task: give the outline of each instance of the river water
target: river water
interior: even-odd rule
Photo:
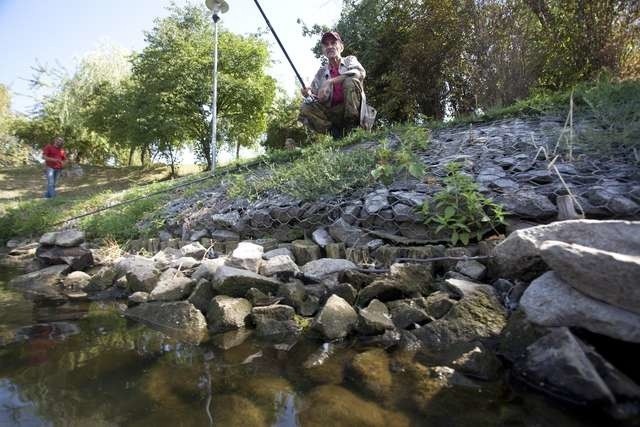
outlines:
[[[292,345],[259,342],[247,330],[215,336],[198,346],[180,344],[146,327],[127,320],[121,315],[122,305],[115,303],[74,303],[55,307],[37,306],[6,287],[6,282],[15,272],[0,269],[0,426],[206,426],[211,425],[270,426],[393,426],[398,425],[429,426],[558,426],[603,425],[601,420],[585,413],[584,409],[564,406],[505,381],[483,385],[481,389],[461,393],[454,388],[427,395],[429,400],[417,398],[415,384],[403,379],[402,354],[390,354],[394,380],[388,393],[374,396],[363,391],[359,384],[344,375],[344,364],[366,348],[347,344],[337,345],[302,340]]]

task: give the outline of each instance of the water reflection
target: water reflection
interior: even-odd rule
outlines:
[[[182,426],[201,425],[248,426],[457,425],[461,426],[494,425],[528,426],[532,425],[597,425],[597,421],[577,418],[576,414],[538,397],[514,391],[503,382],[483,384],[479,391],[437,386],[424,374],[426,368],[417,365],[409,355],[390,352],[388,356],[393,370],[383,396],[373,399],[361,382],[345,376],[346,367],[355,357],[368,349],[347,342],[338,345],[307,341],[272,343],[260,341],[247,329],[215,336],[198,346],[182,343],[122,317],[122,305],[109,303],[74,304],[57,309],[28,306],[28,317],[21,299],[3,290],[0,283],[0,301],[9,301],[7,309],[17,308],[18,315],[0,317],[0,327],[10,338],[0,344],[0,425],[85,425]],[[373,373],[369,381],[377,381]]]

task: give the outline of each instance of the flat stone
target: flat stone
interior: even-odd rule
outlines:
[[[325,248],[328,244],[335,243],[335,242],[331,236],[325,228],[317,228],[312,234],[312,239],[316,244],[322,248]]]
[[[267,260],[267,261],[274,257],[279,256],[287,256],[291,258],[292,260],[294,257],[293,252],[288,248],[278,248],[264,253],[263,255],[263,259]]]
[[[302,273],[309,277],[319,280],[351,270],[356,270],[357,266],[352,262],[345,259],[339,259],[323,258],[321,259],[313,260],[303,265],[301,269]]]
[[[8,284],[9,288],[16,290],[23,294],[29,299],[37,301],[63,301],[67,299],[61,291],[59,285],[63,279],[63,274],[70,268],[66,265],[54,265],[37,271],[18,276],[10,280]]]
[[[210,234],[211,240],[218,242],[235,241],[239,241],[240,237],[238,233],[233,231],[227,230],[213,230]]]
[[[372,240],[365,231],[346,222],[343,218],[340,218],[328,227],[329,234],[337,241],[343,243],[348,247],[365,245],[368,241]]]
[[[250,288],[256,288],[265,293],[275,293],[281,284],[279,281],[249,271],[226,266],[222,266],[217,269],[213,276],[212,281],[214,291],[219,294],[237,297],[244,297]]]
[[[365,335],[376,335],[384,333],[387,330],[394,329],[394,324],[391,319],[391,316],[385,304],[375,299],[373,299],[366,308],[362,308],[358,310],[359,318],[357,328],[358,333]]]
[[[260,274],[267,276],[273,276],[280,273],[292,273],[290,274],[298,273],[300,270],[298,266],[291,257],[285,255],[275,256],[276,257],[271,258],[262,265],[260,269]]]
[[[238,212],[234,211],[224,214],[215,214],[211,216],[211,222],[213,226],[222,229],[226,230],[239,231],[240,220],[240,216]]]
[[[482,280],[485,276],[487,269],[484,265],[479,262],[475,260],[468,260],[464,261],[460,261],[456,264],[455,271],[456,271],[474,280]]]
[[[495,199],[497,203],[502,204],[506,211],[521,218],[541,220],[552,218],[557,216],[557,207],[551,202],[547,196],[530,191],[523,190],[516,193],[499,195]]]
[[[632,256],[640,256],[640,222],[609,220],[605,221],[591,220],[569,220],[556,222],[546,225],[526,228],[517,230],[512,233],[501,243],[494,248],[495,257],[491,262],[491,269],[494,277],[498,277],[510,279],[521,278],[529,281],[548,269],[540,254],[540,247],[544,241],[551,240],[582,245],[596,249],[624,254]]]
[[[207,249],[203,245],[198,242],[194,242],[187,245],[180,247],[180,251],[183,257],[189,257],[193,258],[197,260],[202,260],[206,253]]]
[[[364,207],[365,211],[369,214],[375,214],[389,207],[388,197],[389,193],[388,190],[379,190],[366,196],[364,203]]]
[[[640,256],[635,256],[600,250],[580,245],[554,241],[545,241],[540,247],[541,257],[557,276],[577,290],[596,299],[633,312],[640,315]]]
[[[186,276],[176,269],[170,268],[162,273],[158,279],[158,282],[154,289],[150,292],[150,300],[157,301],[174,301],[183,299],[190,295],[194,287],[195,283],[192,279]]]
[[[631,312],[594,299],[576,290],[562,280],[553,272],[547,272],[532,282],[524,293],[520,301],[520,305],[524,311],[528,320],[538,325],[550,327],[579,327],[614,338],[629,342],[640,343],[640,315]]]
[[[139,304],[148,302],[149,298],[149,293],[145,292],[139,292],[141,291],[131,294],[128,298],[128,300],[133,303]]]
[[[320,259],[322,256],[322,251],[320,247],[315,243],[311,241],[305,240],[296,240],[292,242],[292,251],[294,255],[294,259],[298,265],[304,265],[314,260]]]
[[[167,335],[179,340],[197,344],[207,336],[207,324],[203,314],[187,301],[180,301],[178,302],[158,302],[141,304],[137,306],[129,308],[124,312],[125,316],[141,322],[152,328],[160,331]]]
[[[64,285],[65,289],[72,290],[83,290],[89,283],[91,279],[90,275],[81,271],[75,271],[70,273],[65,277],[64,281]]]
[[[94,261],[92,253],[89,249],[77,246],[72,247],[54,246],[46,246],[40,245],[35,253],[36,257],[46,265],[66,264],[74,271],[83,270],[93,265]]]

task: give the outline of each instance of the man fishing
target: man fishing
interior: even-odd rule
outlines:
[[[369,129],[374,119],[370,116],[374,111],[364,103],[363,81],[366,75],[365,70],[355,56],[341,57],[344,45],[340,35],[334,31],[323,33],[321,40],[322,54],[328,58],[328,63],[320,68],[310,86],[301,88],[302,95],[306,98],[301,106],[299,120],[306,126],[319,133],[329,133],[336,139],[341,138],[354,128],[361,126]]]

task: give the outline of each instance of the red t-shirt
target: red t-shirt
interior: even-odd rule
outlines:
[[[338,105],[344,102],[344,92],[342,83],[334,83],[333,86],[332,100],[331,102],[332,106]],[[340,75],[339,71],[339,67],[334,68],[330,66],[330,73],[331,79]]]
[[[55,169],[62,169],[62,161],[67,159],[65,152],[63,148],[59,148],[52,144],[47,144],[43,149],[43,156],[57,159],[54,161],[46,160],[45,162],[48,167]]]

